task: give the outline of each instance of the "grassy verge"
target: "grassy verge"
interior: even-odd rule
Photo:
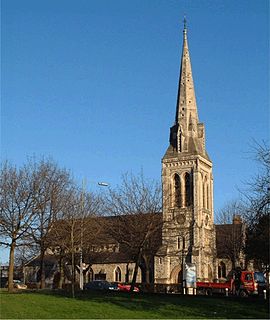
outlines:
[[[106,319],[171,319],[175,318],[182,319],[248,319],[268,319],[269,311],[268,302],[258,299],[237,299],[222,297],[182,296],[172,295],[147,295],[139,294],[130,296],[129,294],[121,293],[80,293],[75,300],[62,293],[44,291],[34,292],[20,292],[8,295],[7,291],[0,291],[0,304],[1,302],[0,314],[2,319]]]

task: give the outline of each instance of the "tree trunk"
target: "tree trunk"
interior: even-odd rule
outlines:
[[[130,290],[130,292],[133,292],[136,282],[137,276],[139,265],[141,261],[142,253],[142,248],[140,248],[139,251],[136,261],[134,271],[131,285]]]
[[[148,256],[144,255],[143,259],[144,257],[145,267],[145,282],[146,284],[150,284],[150,263],[149,259],[150,260]]]
[[[13,240],[10,247],[9,263],[8,280],[8,292],[13,292],[14,290],[13,280],[14,266],[14,258],[15,252],[16,242]]]
[[[60,257],[59,262],[59,272],[60,276],[59,278],[58,289],[62,289],[63,287],[64,274],[63,265],[63,259],[64,258]]]
[[[146,272],[145,276],[146,278],[145,279],[147,284],[150,284],[150,272],[148,264],[146,267],[145,273]]]
[[[45,263],[44,259],[45,255],[45,251],[42,245],[41,249],[40,260],[40,289],[44,289],[45,287]]]
[[[72,278],[71,282],[72,281],[71,285],[72,293],[72,298],[75,298],[75,259],[74,250],[72,250]]]
[[[72,222],[71,233],[71,252],[72,250],[71,258],[72,262],[70,263],[72,264],[71,269],[72,277],[71,282],[72,280],[71,286],[72,294],[72,298],[75,298],[75,261],[74,244],[74,222]]]

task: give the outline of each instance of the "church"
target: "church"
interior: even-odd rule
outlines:
[[[162,160],[162,196],[163,208],[162,213],[158,214],[158,218],[161,222],[155,249],[149,258],[151,269],[150,283],[157,285],[168,285],[182,283],[184,266],[189,264],[195,266],[197,280],[206,281],[212,281],[216,279],[224,279],[232,266],[228,256],[224,250],[224,245],[231,230],[236,230],[238,234],[243,234],[243,225],[241,219],[236,217],[231,225],[219,225],[217,229],[214,223],[213,192],[213,184],[212,163],[206,149],[205,125],[199,121],[188,43],[187,27],[185,21],[183,32],[183,42],[175,117],[173,124],[169,132],[169,145]],[[105,279],[112,282],[130,282],[134,271],[135,263],[121,248],[117,241],[109,240],[105,237],[102,246],[100,241],[94,258],[89,259],[85,257],[83,263],[84,283],[92,280]],[[47,285],[52,285],[55,281],[58,268],[55,252],[51,252],[47,254],[46,265],[46,279]],[[38,256],[27,264],[25,270],[25,280],[31,282],[38,281],[39,260]],[[146,281],[143,265],[138,270],[137,283],[142,283]],[[70,282],[70,272],[68,266],[65,266],[65,281]]]
[[[185,23],[183,33],[183,45],[177,97],[175,120],[170,130],[169,146],[162,160],[163,215],[162,244],[155,258],[155,282],[160,283],[177,283],[182,263],[193,263],[196,265],[197,279],[215,279],[215,255],[216,257],[213,200],[213,186],[212,163],[207,153],[205,143],[205,129],[204,124],[199,122],[190,56],[188,47],[187,30]],[[181,264],[178,263],[181,256]]]

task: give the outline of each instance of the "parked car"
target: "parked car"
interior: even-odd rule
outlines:
[[[0,288],[5,288],[7,285],[8,281],[8,277],[1,277],[0,280]]]
[[[119,292],[120,291],[127,292],[131,291],[130,290],[131,285],[129,284],[124,284],[118,283]],[[140,291],[139,288],[135,286],[133,290],[133,292],[138,292]]]
[[[84,289],[86,290],[101,291],[114,291],[118,290],[118,286],[109,282],[105,280],[95,280],[90,282],[89,282],[84,285]]]
[[[23,281],[17,280],[13,280],[13,287],[17,289],[27,289],[27,285],[22,282]],[[6,284],[6,287],[8,287],[8,281]]]
[[[117,291],[119,291],[118,283],[116,282],[110,282],[110,290]]]

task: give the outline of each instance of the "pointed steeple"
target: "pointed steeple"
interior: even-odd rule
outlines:
[[[199,123],[196,100],[190,57],[188,45],[186,19],[184,19],[183,42],[181,62],[179,79],[177,100],[176,109],[175,122],[173,127],[171,127],[170,144],[174,151],[178,153],[186,152],[196,154],[198,153],[203,154],[205,153],[204,140],[204,124]]]
[[[197,108],[196,101],[194,85],[193,81],[191,64],[188,46],[187,33],[186,19],[184,19],[183,41],[183,45],[181,63],[179,80],[178,91],[177,103],[176,110],[176,120],[175,118],[176,123],[180,123],[185,117],[185,127],[187,127],[189,119],[191,114],[194,121],[198,122]]]

